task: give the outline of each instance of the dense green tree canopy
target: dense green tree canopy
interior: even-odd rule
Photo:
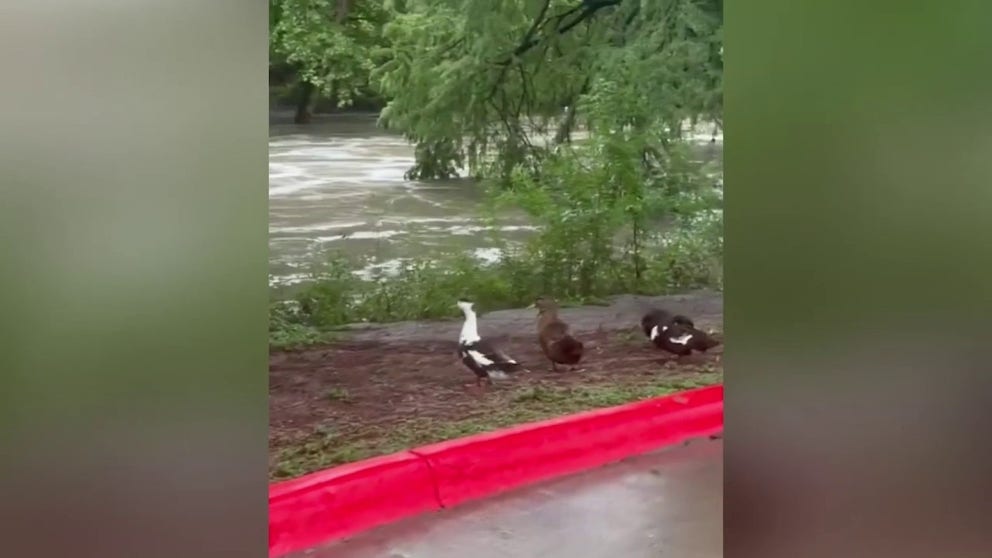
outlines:
[[[370,88],[369,75],[382,62],[384,42],[382,30],[392,13],[382,1],[348,0],[270,0],[270,64],[296,69],[300,80],[315,87],[322,95],[335,99],[341,105],[347,105],[357,96],[366,93]]]
[[[388,100],[381,122],[407,135],[417,146],[417,165],[411,175],[422,178],[442,178],[454,174],[456,166],[467,165],[476,175],[506,175],[518,165],[536,165],[547,150],[540,137],[563,143],[580,127],[592,134],[642,135],[649,151],[678,137],[683,121],[700,118],[720,122],[722,109],[722,0],[270,0],[272,64],[295,69],[301,80],[344,105],[363,92],[375,91]]]
[[[485,163],[495,161],[503,173],[518,165],[538,159],[545,148],[535,143],[535,136],[549,133],[563,142],[578,124],[594,133],[648,134],[659,144],[678,137],[683,120],[701,117],[719,121],[722,105],[722,2],[713,0],[409,0],[403,13],[394,12],[384,31],[390,45],[388,62],[373,71],[373,79],[389,102],[381,117],[388,126],[402,131],[419,146],[417,177],[445,176],[462,157],[475,173],[492,174]]]

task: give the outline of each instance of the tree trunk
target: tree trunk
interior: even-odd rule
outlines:
[[[347,17],[350,10],[350,0],[337,0],[337,5],[335,15],[337,24],[343,23]]]
[[[565,118],[558,128],[554,141],[555,145],[569,142],[570,144],[571,139],[570,135],[575,122],[576,114],[576,99],[567,107]]]
[[[314,85],[305,81],[300,85],[300,95],[297,104],[294,120],[295,124],[304,124],[309,123],[312,115],[311,106],[313,101],[315,89]]]
[[[587,93],[592,78],[587,77],[578,91],[568,102],[565,118],[559,126],[554,141],[556,145],[571,141],[571,133],[575,125],[577,110],[577,105],[581,96]]]
[[[642,275],[641,262],[640,237],[640,228],[636,219],[635,220],[633,226],[633,255],[634,271],[636,286],[635,288],[639,289]]]

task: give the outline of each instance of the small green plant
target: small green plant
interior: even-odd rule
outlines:
[[[329,401],[336,402],[341,402],[346,403],[351,402],[351,397],[349,393],[346,389],[342,388],[332,388],[327,391],[326,396]]]
[[[639,330],[630,329],[619,331],[615,334],[616,339],[623,343],[634,344],[632,343],[642,344],[644,339],[643,333]]]
[[[285,350],[327,342],[333,340],[333,333],[322,331],[307,322],[306,318],[302,315],[298,309],[289,304],[282,302],[277,302],[270,305],[269,318],[269,344],[271,348]]]
[[[513,403],[544,402],[546,403],[560,400],[562,396],[551,389],[541,386],[536,386],[522,390],[515,394],[512,399]]]

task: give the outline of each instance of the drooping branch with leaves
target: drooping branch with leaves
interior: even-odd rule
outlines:
[[[679,136],[683,121],[700,118],[718,121],[722,108],[722,2],[718,0],[536,0],[510,1],[472,0],[413,0],[385,26],[391,60],[373,72],[373,79],[390,102],[381,117],[385,125],[403,132],[418,145],[418,162],[411,175],[420,178],[443,178],[459,166],[467,166],[473,175],[508,178],[512,169],[523,166],[535,171],[554,144],[567,141],[578,125],[593,133],[651,134],[659,147]],[[536,140],[554,128],[550,143]]]
[[[372,77],[390,101],[380,117],[386,125],[402,132],[417,145],[416,163],[407,176],[422,179],[450,177],[461,167],[499,187],[502,202],[525,209],[541,226],[541,233],[528,247],[527,259],[542,277],[543,287],[558,292],[591,293],[607,272],[630,278],[629,290],[641,289],[649,266],[646,247],[654,243],[652,258],[671,258],[674,253],[655,228],[659,222],[683,219],[693,222],[719,204],[720,194],[692,158],[683,140],[684,122],[722,121],[722,2],[718,0],[413,0],[384,27],[392,57]],[[687,238],[698,261],[682,272],[673,261],[665,264],[676,275],[717,277],[722,243],[718,222],[708,218],[706,234]],[[580,143],[568,142],[577,133],[584,135]],[[616,249],[618,238],[624,247],[620,254]]]

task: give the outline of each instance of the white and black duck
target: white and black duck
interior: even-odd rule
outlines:
[[[471,301],[459,300],[456,305],[464,312],[465,320],[459,336],[458,353],[462,363],[476,375],[478,385],[485,381],[492,385],[494,379],[506,379],[507,375],[524,369],[518,362],[505,354],[488,341],[481,338],[477,328],[477,317]]]
[[[689,356],[693,350],[704,352],[718,345],[719,341],[705,332],[696,328],[692,320],[683,315],[672,314],[664,310],[654,309],[645,314],[641,321],[642,330],[648,339],[657,347],[668,352],[681,356]]]

